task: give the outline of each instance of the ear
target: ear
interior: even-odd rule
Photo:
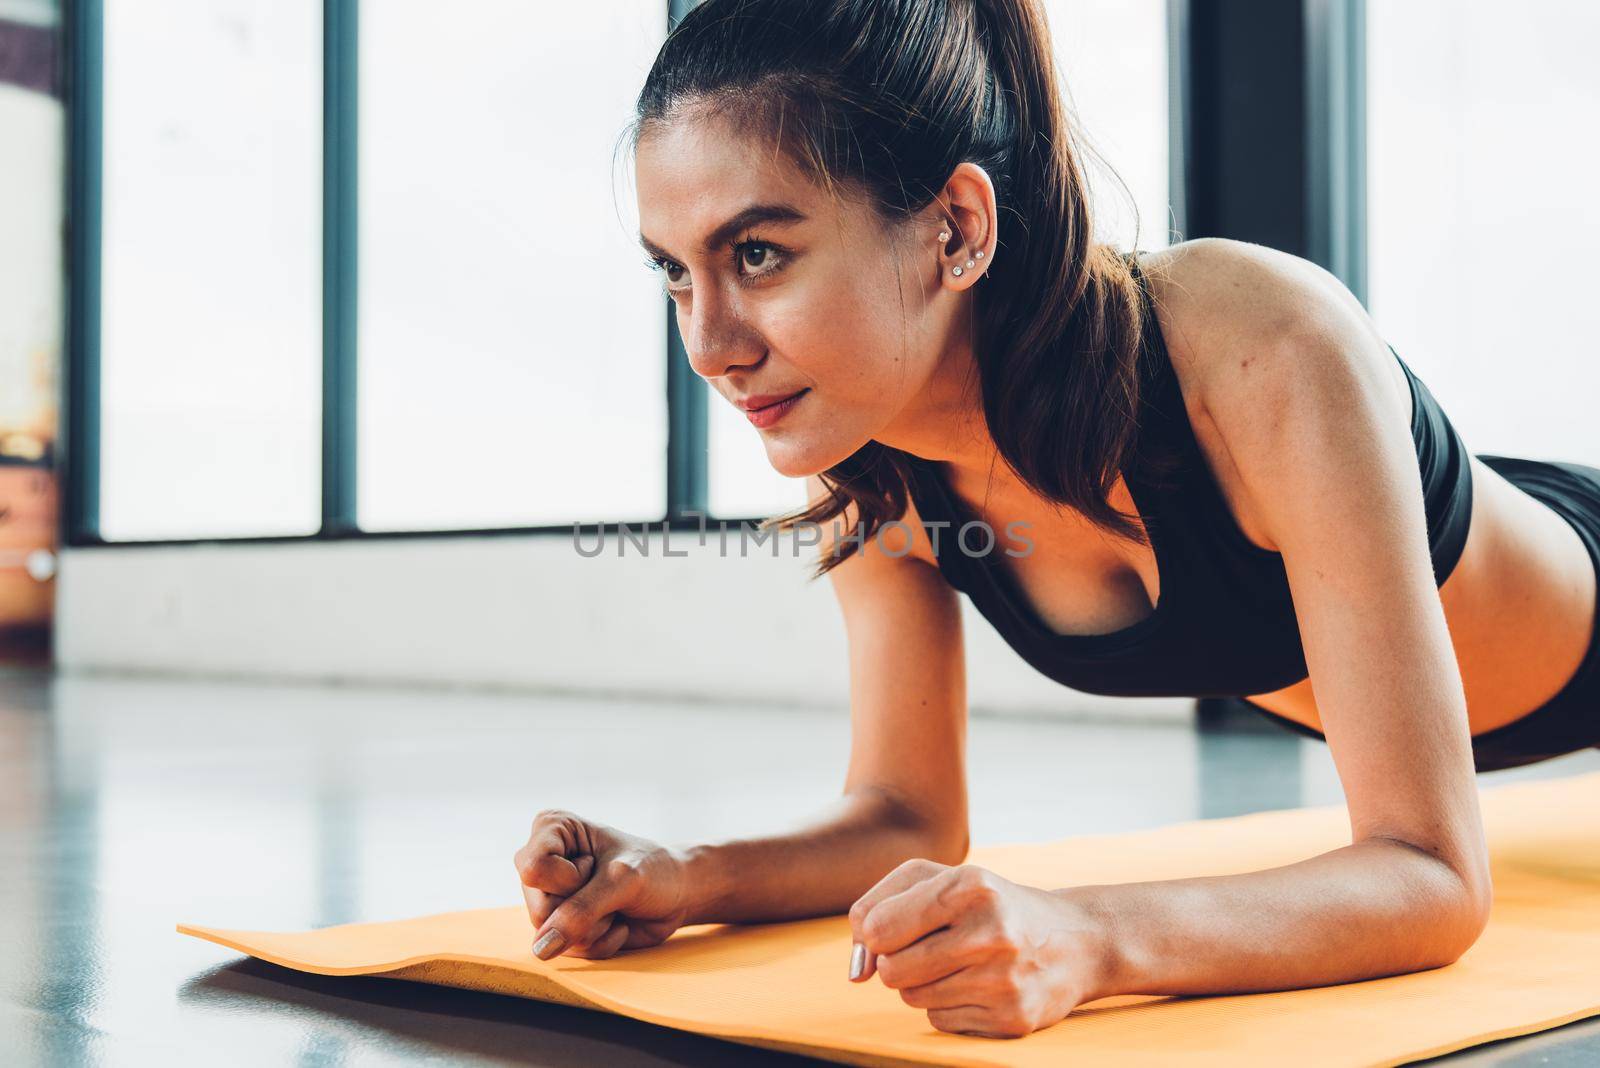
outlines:
[[[938,196],[945,213],[941,215],[944,230],[950,232],[950,240],[940,243],[939,251],[941,281],[948,288],[962,290],[975,285],[989,268],[996,243],[998,216],[994,185],[986,171],[975,163],[963,161],[954,170]]]

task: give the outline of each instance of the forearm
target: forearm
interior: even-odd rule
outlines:
[[[1105,973],[1096,996],[1134,993],[1172,995],[1256,992],[1326,985],[1422,970],[1447,965],[1468,948],[1481,930],[1483,916],[1465,882],[1444,862],[1418,849],[1390,839],[1370,839],[1287,866],[1230,876],[1066,888],[1055,892],[1089,912],[1105,939]]]
[[[771,922],[843,913],[884,875],[906,860],[919,856],[955,862],[966,847],[880,792],[863,791],[845,795],[810,825],[788,834],[681,847],[693,896],[687,923],[730,922]]]

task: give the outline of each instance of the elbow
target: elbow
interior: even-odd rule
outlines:
[[[866,792],[877,799],[877,816],[900,833],[909,836],[916,856],[954,867],[964,862],[970,847],[970,827],[963,805],[954,812],[933,813],[928,806],[912,803],[898,790],[881,786],[865,787]]]
[[[950,836],[946,841],[940,861],[951,866],[959,866],[965,862],[970,849],[970,835],[967,826],[961,826],[957,834]]]
[[[1429,907],[1426,912],[1434,921],[1437,934],[1434,958],[1427,967],[1442,967],[1454,963],[1474,945],[1487,927],[1493,904],[1492,884],[1486,867],[1481,871],[1460,871],[1453,868],[1448,869],[1449,878],[1444,899]]]
[[[1494,894],[1486,848],[1477,854],[1475,861],[1451,869],[1457,891],[1455,909],[1457,936],[1457,947],[1450,961],[1457,959],[1476,942],[1488,925],[1492,911]]]
[[[1475,944],[1487,925],[1488,912],[1475,906],[1462,906],[1439,920],[1439,931],[1434,950],[1422,964],[1422,970],[1445,967],[1456,962]]]
[[[1429,851],[1410,843],[1390,838],[1414,858],[1425,858],[1431,876],[1424,881],[1428,889],[1417,894],[1413,920],[1416,930],[1428,932],[1421,945],[1417,967],[1421,970],[1443,967],[1453,963],[1475,944],[1487,926],[1493,905],[1493,888],[1486,853],[1480,852],[1476,860],[1452,864]]]
[[[926,827],[926,843],[922,855],[927,859],[949,866],[958,866],[965,862],[970,848],[969,828],[963,824],[944,827]]]
[[[1489,922],[1493,901],[1492,884],[1486,871],[1480,879],[1462,879],[1463,889],[1460,902],[1455,909],[1455,921],[1452,926],[1454,933],[1449,960],[1445,963],[1452,963],[1476,943]]]
[[[925,854],[926,858],[948,866],[958,866],[965,862],[970,846],[969,827],[963,822],[940,827],[929,827]]]

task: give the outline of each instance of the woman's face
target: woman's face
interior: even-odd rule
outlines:
[[[774,151],[739,136],[719,119],[684,118],[644,134],[636,150],[641,237],[648,254],[661,265],[664,286],[676,304],[677,319],[691,365],[727,402],[743,409],[779,397],[799,397],[753,417],[773,469],[791,478],[815,474],[845,459],[872,438],[886,443],[926,436],[941,368],[950,364],[948,343],[966,312],[965,290],[943,284],[938,233],[944,228],[938,203],[904,226],[886,226],[865,203],[830,196]]]

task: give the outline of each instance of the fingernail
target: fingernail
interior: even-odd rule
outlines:
[[[559,953],[565,946],[565,936],[558,929],[552,929],[535,941],[532,948],[535,955],[542,960],[547,960]]]
[[[853,945],[848,977],[852,980],[859,978],[865,967],[866,950],[864,944],[854,943]]]

